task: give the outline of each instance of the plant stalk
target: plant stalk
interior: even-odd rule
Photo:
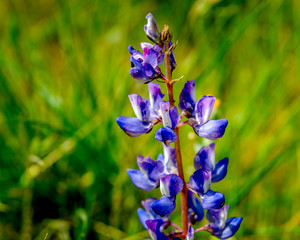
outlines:
[[[188,191],[184,177],[183,169],[182,164],[182,160],[180,142],[179,132],[179,128],[175,127],[174,131],[177,136],[177,140],[175,142],[175,149],[177,165],[179,177],[182,179],[183,183],[183,188],[181,192],[181,205],[182,223],[183,235],[182,239],[185,240],[186,238],[187,233],[188,229],[188,205],[187,203]],[[168,50],[168,42],[166,42],[165,45],[165,52],[166,74],[166,82],[170,104],[170,108],[174,107],[173,85],[172,80],[172,76],[170,60],[170,53]]]

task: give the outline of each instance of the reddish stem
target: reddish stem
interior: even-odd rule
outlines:
[[[185,181],[184,176],[182,162],[181,150],[180,145],[179,128],[175,126],[174,131],[177,136],[177,140],[175,142],[175,149],[177,165],[179,177],[182,179],[184,187],[183,188],[181,192],[181,205],[182,223],[182,227],[183,231],[182,235],[182,239],[185,240],[186,238],[187,233],[188,229],[188,207],[187,200],[188,192]],[[170,60],[170,53],[168,50],[168,46],[169,46],[168,42],[165,42],[165,52],[166,74],[166,83],[168,91],[169,99],[170,103],[170,107],[171,109],[174,105],[173,86],[172,80],[172,76]]]

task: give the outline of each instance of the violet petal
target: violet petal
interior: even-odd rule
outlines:
[[[156,140],[164,142],[168,147],[169,145],[169,144],[176,141],[177,139],[177,137],[175,133],[171,128],[167,127],[163,127],[159,129],[158,129],[156,133],[155,138]]]
[[[225,200],[224,194],[219,192],[216,192],[212,190],[209,190],[209,191],[202,195],[200,197],[202,205],[203,208],[208,210],[219,209],[222,207],[223,207]]]
[[[134,169],[127,169],[127,172],[134,185],[139,188],[143,190],[148,191],[152,190],[158,186],[158,184],[154,182],[149,180],[141,171]]]
[[[194,130],[196,134],[204,138],[210,139],[213,140],[219,138],[223,136],[228,123],[227,119],[220,119],[218,120],[211,120],[206,123],[202,125],[197,124],[193,125]]]
[[[169,197],[173,197],[177,195],[183,188],[183,183],[182,179],[178,176],[174,174],[166,174],[168,175],[163,175],[160,179],[160,188],[162,195]]]
[[[128,135],[132,137],[136,137],[141,135],[142,134],[150,132],[152,130],[153,124],[148,122],[143,122],[137,118],[131,117],[125,117],[121,116],[116,118],[116,120],[120,128]]]
[[[179,109],[185,112],[190,116],[194,115],[193,114],[196,101],[195,86],[195,81],[193,80],[186,82],[184,88],[183,88],[179,98],[179,103],[178,105]]]
[[[206,147],[202,147],[196,155],[194,159],[194,165],[195,169],[199,169],[201,167],[205,169],[211,170],[212,172],[215,167],[215,143],[213,143]]]
[[[212,96],[203,96],[200,100],[199,99],[195,105],[195,117],[196,119],[199,123],[201,125],[205,123],[209,120],[216,98]]]
[[[206,193],[210,188],[211,182],[211,171],[210,171],[206,169],[200,168],[193,173],[189,180],[189,184],[190,188],[197,192],[197,193],[202,194]]]
[[[221,180],[225,177],[227,173],[228,159],[229,158],[224,158],[224,159],[217,162],[215,168],[212,172],[212,182],[217,182]]]
[[[173,198],[171,198],[164,196],[163,197],[152,202],[150,206],[152,206],[151,207],[155,213],[161,216],[164,216],[169,214],[174,211],[175,207],[176,209],[175,199]]]

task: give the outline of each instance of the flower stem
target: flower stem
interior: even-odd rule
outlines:
[[[181,192],[181,205],[182,223],[182,227],[183,231],[182,235],[182,239],[185,240],[188,229],[188,207],[187,200],[188,192],[186,184],[184,177],[182,162],[179,133],[179,128],[175,126],[174,131],[177,136],[177,140],[175,142],[175,149],[177,165],[179,177],[182,179],[184,187],[183,188]],[[171,109],[174,105],[173,87],[172,76],[170,60],[170,54],[171,54],[168,49],[169,43],[165,41],[165,52],[166,74],[166,82],[170,104]]]

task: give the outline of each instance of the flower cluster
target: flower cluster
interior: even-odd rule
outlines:
[[[224,194],[211,190],[211,183],[220,181],[227,175],[228,158],[215,162],[215,143],[201,148],[194,158],[195,171],[190,177],[188,183],[185,182],[182,167],[179,138],[179,128],[185,124],[190,125],[198,136],[212,140],[223,137],[228,123],[227,119],[210,120],[216,98],[212,96],[204,96],[197,101],[195,91],[195,81],[187,81],[184,86],[179,97],[178,109],[174,104],[172,86],[176,81],[170,79],[170,75],[176,66],[174,51],[176,45],[172,44],[170,35],[166,26],[160,33],[153,15],[149,13],[146,17],[148,23],[144,27],[146,35],[155,44],[141,43],[142,53],[129,46],[130,58],[132,65],[130,72],[133,78],[140,82],[148,84],[149,94],[149,101],[136,94],[129,95],[129,99],[136,117],[118,117],[117,122],[120,127],[128,136],[135,137],[149,133],[157,123],[163,125],[155,132],[155,139],[162,142],[163,152],[154,161],[151,157],[137,156],[137,164],[140,170],[128,168],[127,172],[134,185],[142,190],[149,191],[159,187],[161,194],[161,199],[149,198],[142,202],[143,209],[139,208],[137,212],[142,225],[148,230],[152,239],[162,240],[167,239],[185,239],[192,240],[196,232],[204,230],[221,239],[230,238],[238,230],[242,220],[241,216],[227,219],[228,205],[224,205],[225,201]],[[176,197],[181,192],[181,201],[187,203],[182,208],[183,228],[179,227],[170,220],[171,213],[176,209]],[[160,85],[151,81],[160,78],[167,84],[169,100],[164,100],[165,95],[161,92]],[[206,209],[206,217],[209,223],[199,228],[194,230],[193,226],[204,218]],[[160,66],[165,59],[166,76],[162,73]],[[175,142],[175,148],[170,145]],[[186,122],[181,120],[187,118]],[[166,232],[166,228],[171,228]]]

